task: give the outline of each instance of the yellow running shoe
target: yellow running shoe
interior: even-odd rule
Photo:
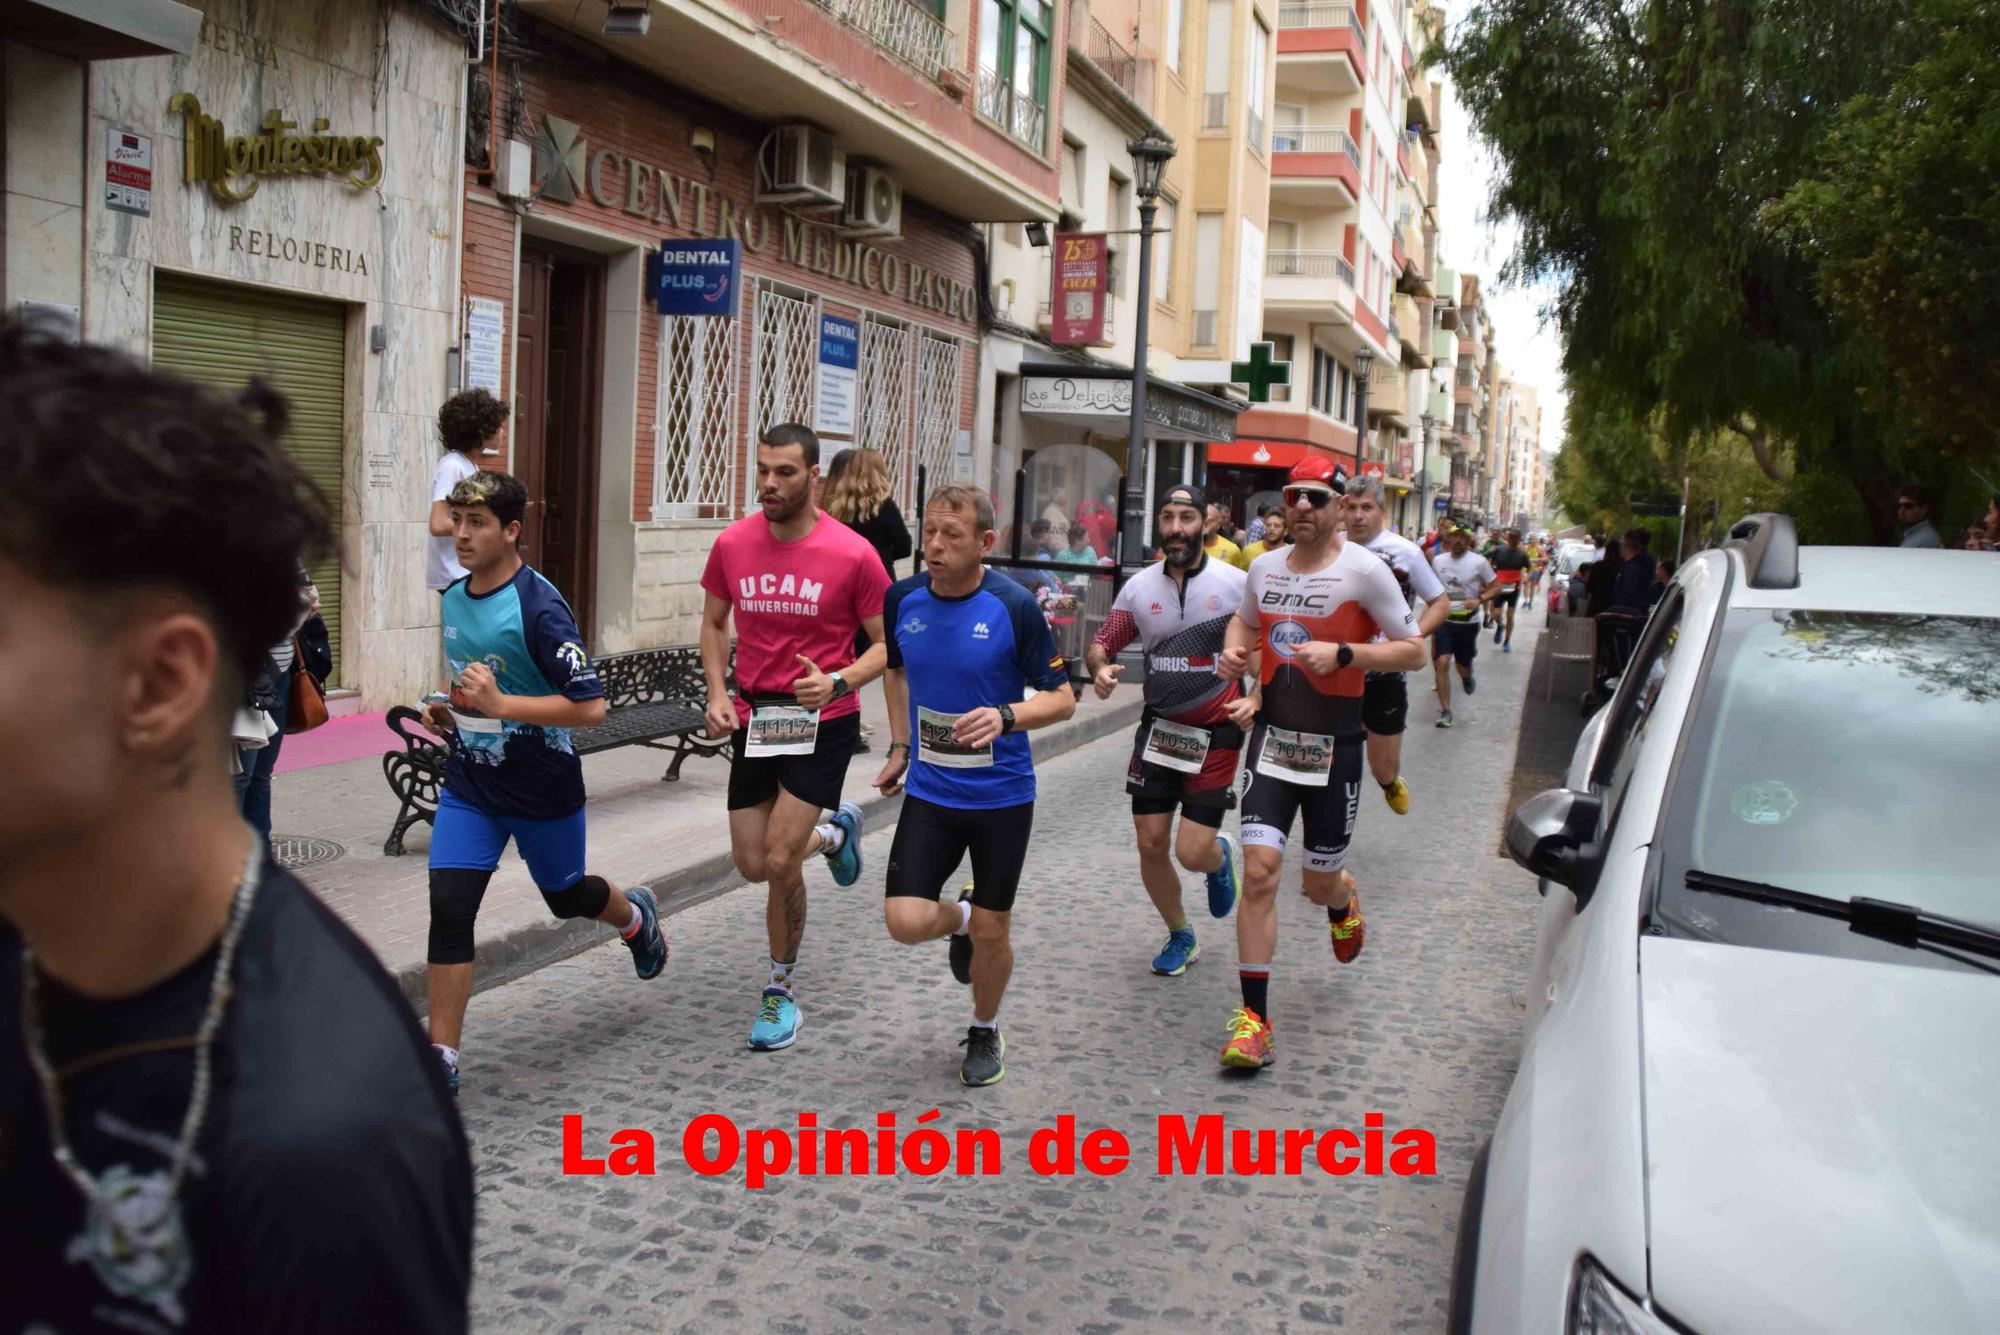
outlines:
[[[1221,1064],[1226,1068],[1259,1069],[1275,1061],[1275,1037],[1272,1028],[1251,1010],[1239,1007],[1233,1014],[1227,1026],[1233,1036],[1220,1053]]]
[[[1410,809],[1410,790],[1404,779],[1399,775],[1392,784],[1383,789],[1384,799],[1393,811],[1399,815],[1407,815]]]

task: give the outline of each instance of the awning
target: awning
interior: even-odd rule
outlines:
[[[1023,363],[1020,368],[1020,412],[1048,419],[1052,418],[1088,430],[1119,430],[1114,423],[1130,421],[1132,385],[1130,372],[1113,366]],[[1194,390],[1177,382],[1148,375],[1146,411],[1149,438],[1212,442],[1234,442],[1236,417],[1243,411],[1242,405]]]
[[[1204,457],[1210,465],[1219,464],[1237,466],[1289,469],[1307,455],[1308,447],[1300,443],[1252,440],[1239,440],[1231,443],[1210,445]]]

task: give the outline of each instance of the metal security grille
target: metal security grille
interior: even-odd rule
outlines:
[[[154,291],[153,364],[233,395],[256,376],[283,394],[289,406],[289,423],[281,443],[323,492],[336,527],[343,513],[346,330],[348,306],[160,273]],[[343,582],[338,555],[323,560],[310,571],[321,595],[321,614],[328,628],[334,666],[328,686],[341,682]]]
[[[897,503],[907,511],[913,496],[913,465],[910,449],[911,384],[912,380],[911,332],[907,327],[870,315],[863,323],[859,393],[860,397],[857,445],[882,453],[894,485]]]
[[[672,316],[663,318],[660,343],[660,448],[655,505],[656,519],[728,518],[733,504],[735,465],[733,442],[738,325],[734,318]]]
[[[813,419],[816,360],[816,300],[806,295],[795,296],[760,282],[757,293],[754,359],[755,380],[751,440],[756,441],[769,426],[790,422],[810,424]],[[748,483],[754,483],[754,470],[748,470]]]
[[[963,357],[963,349],[959,341],[926,333],[920,339],[920,362],[916,393],[916,462],[924,468],[928,485],[934,488],[950,479],[956,435],[959,428]]]

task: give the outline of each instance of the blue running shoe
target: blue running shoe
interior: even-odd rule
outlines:
[[[439,1045],[433,1044],[432,1048],[438,1059],[440,1066],[454,1102],[458,1101],[460,1080],[459,1068],[456,1062],[447,1058],[444,1051]]]
[[[1182,927],[1171,932],[1168,943],[1162,951],[1153,961],[1151,966],[1154,973],[1166,976],[1178,976],[1184,973],[1189,966],[1199,958],[1200,951],[1192,927]]]
[[[1206,875],[1209,908],[1212,917],[1220,919],[1227,916],[1236,903],[1241,893],[1243,873],[1243,859],[1239,837],[1219,830],[1216,837],[1223,854],[1222,866]]]
[[[635,969],[640,980],[649,980],[660,975],[668,958],[669,948],[660,923],[656,899],[648,887],[639,886],[626,891],[627,898],[638,908],[642,921],[639,931],[624,942],[632,952]]]
[[[844,832],[844,839],[838,852],[826,855],[836,885],[847,887],[856,883],[862,872],[862,854],[860,842],[863,823],[863,812],[855,802],[843,801],[830,820]]]
[[[793,998],[781,988],[767,987],[762,994],[759,1016],[751,1031],[749,1046],[754,1051],[772,1051],[786,1048],[794,1044],[802,1023],[802,1018]]]

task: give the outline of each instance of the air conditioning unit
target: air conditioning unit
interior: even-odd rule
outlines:
[[[848,166],[842,226],[849,234],[862,235],[892,236],[900,234],[902,191],[899,182],[886,171],[878,167],[857,164]]]
[[[766,136],[759,153],[758,202],[779,204],[792,203],[839,205],[845,196],[847,181],[845,155],[829,134],[813,126],[800,124],[777,127]]]

